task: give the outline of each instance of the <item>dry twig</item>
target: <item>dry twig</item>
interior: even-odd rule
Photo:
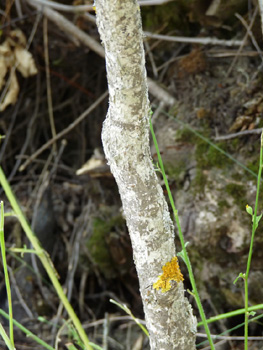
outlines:
[[[29,4],[41,12],[43,11],[44,15],[51,21],[60,28],[63,32],[67,34],[70,39],[77,45],[81,43],[88,47],[95,52],[101,57],[105,57],[104,49],[99,43],[90,36],[82,31],[71,22],[57,12],[53,10],[46,6],[43,7],[32,0],[26,0]]]
[[[148,38],[156,39],[161,40],[173,42],[178,42],[195,44],[210,45],[232,46],[237,46],[241,45],[244,41],[236,40],[223,40],[211,37],[205,38],[184,37],[176,36],[171,36],[156,34],[148,32],[144,32],[145,36]]]
[[[241,131],[237,133],[234,133],[227,135],[218,136],[213,139],[216,141],[227,140],[242,136],[254,134],[261,134],[263,130],[263,128],[257,128],[257,129]]]
[[[31,162],[37,157],[45,150],[49,147],[55,142],[64,136],[74,128],[85,118],[105,99],[108,95],[108,91],[106,91],[85,111],[73,122],[67,127],[56,135],[56,137],[52,138],[41,147],[22,164],[18,170],[23,171],[29,164]]]
[[[77,13],[94,11],[94,6],[92,5],[69,5],[61,4],[57,2],[48,0],[32,0],[35,2],[39,4],[59,11]],[[161,5],[170,2],[175,1],[173,0],[142,0],[137,3],[141,6],[146,6]]]
[[[228,70],[226,75],[229,76],[237,60],[247,41],[249,35],[248,30],[247,31],[239,48],[234,59],[233,60]],[[248,28],[250,31],[254,23],[256,16],[258,12],[258,8],[256,7],[253,13],[250,23]]]
[[[260,56],[263,63],[263,58],[261,50],[257,42],[251,29],[252,28],[250,24],[249,26],[246,21],[245,21],[243,17],[238,14],[236,14],[236,16],[241,22],[246,29],[248,34],[249,35],[251,40],[253,44]]]
[[[261,21],[262,35],[263,33],[263,0],[258,0],[260,13]]]
[[[43,33],[44,49],[45,69],[46,75],[47,95],[48,110],[50,125],[53,139],[56,135],[56,128],[54,118],[53,107],[52,94],[50,78],[49,54],[48,45],[48,21],[47,17],[44,17],[43,24]],[[53,149],[55,155],[57,152],[57,146],[55,141],[53,144]]]

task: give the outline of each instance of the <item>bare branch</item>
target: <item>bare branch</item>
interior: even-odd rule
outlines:
[[[165,41],[176,42],[188,43],[195,44],[211,45],[232,46],[239,46],[244,42],[241,40],[223,40],[211,37],[212,38],[200,38],[188,37],[172,36],[156,34],[148,32],[143,32],[147,39],[148,38],[156,39]]]
[[[53,138],[51,139],[47,142],[41,147],[32,155],[20,166],[19,171],[23,171],[28,165],[29,164],[45,150],[49,147],[55,142],[64,136],[74,128],[92,112],[108,95],[108,91],[106,91],[85,111],[75,120],[70,125],[60,132]]]
[[[261,24],[262,34],[263,36],[263,0],[258,0],[260,12],[261,20]]]
[[[55,24],[64,32],[65,32],[76,45],[79,45],[80,42],[91,49],[95,52],[101,57],[105,57],[104,49],[97,41],[74,25],[74,24],[57,12],[46,6],[41,5],[32,0],[26,0],[29,4],[38,10],[43,12],[46,17]]]
[[[77,45],[80,43],[88,47],[95,52],[101,57],[105,58],[105,53],[104,49],[100,43],[99,43],[90,36],[81,30],[77,27],[71,22],[63,16],[50,8],[46,7],[42,7],[41,5],[37,4],[32,0],[27,0],[28,3],[39,11],[43,11],[44,15],[48,17],[48,19],[58,26],[62,31],[68,35],[70,39]],[[154,97],[160,100],[165,96],[163,101],[166,105],[170,106],[175,104],[175,98],[173,97],[156,83],[148,78],[149,90]]]
[[[218,136],[214,137],[214,139],[215,141],[226,140],[232,139],[238,137],[254,134],[261,134],[263,130],[263,128],[257,128],[257,129],[241,131],[241,132],[229,134],[227,135]]]
[[[54,9],[59,11],[77,13],[94,11],[94,6],[92,5],[67,5],[59,3],[54,1],[46,0],[31,0],[37,4],[46,6],[52,9]],[[166,3],[174,1],[175,0],[142,0],[138,2],[140,6],[145,6],[162,5]]]

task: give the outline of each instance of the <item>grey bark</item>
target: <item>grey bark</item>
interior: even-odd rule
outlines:
[[[149,140],[149,105],[141,22],[139,6],[136,0],[97,0],[95,4],[97,13],[97,22],[101,38],[105,48],[106,63],[109,91],[109,108],[103,128],[102,137],[104,150],[113,174],[117,182],[132,243],[135,263],[139,279],[141,296],[143,301],[146,322],[150,335],[151,350],[185,350],[195,349],[196,320],[192,313],[192,309],[184,294],[183,284],[174,282],[171,289],[165,293],[153,289],[153,284],[162,272],[162,267],[176,255],[174,240],[174,228],[169,214],[168,207],[154,169],[150,153]]]
[[[81,43],[97,53],[100,57],[105,58],[105,53],[103,47],[89,35],[77,27],[71,22],[59,13],[48,6],[38,4],[32,0],[26,0],[31,6],[44,13],[45,16],[62,30],[64,33],[68,35],[70,40],[77,46]],[[155,82],[152,79],[148,78],[148,87],[151,94],[157,99],[162,101],[165,105],[172,106],[176,103],[176,99],[160,86]]]

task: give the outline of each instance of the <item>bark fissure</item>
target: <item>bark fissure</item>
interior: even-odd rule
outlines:
[[[138,274],[146,321],[150,336],[151,350],[158,350],[185,349],[190,350],[195,349],[195,329],[196,321],[192,314],[192,310],[188,301],[184,296],[183,284],[174,282],[171,289],[165,293],[154,290],[152,286],[162,272],[162,266],[176,255],[174,240],[174,228],[169,214],[168,207],[154,169],[149,146],[149,106],[140,14],[138,3],[134,0],[96,0],[98,28],[105,48],[106,63],[109,91],[109,107],[106,119],[103,126],[102,136],[104,151],[118,186],[131,239],[135,264]]]

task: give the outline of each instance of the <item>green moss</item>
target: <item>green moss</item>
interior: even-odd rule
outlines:
[[[207,181],[207,177],[202,170],[198,168],[196,171],[196,174],[194,180],[193,179],[194,193],[196,194],[201,192],[202,194],[204,191],[204,189]]]
[[[230,194],[232,197],[239,198],[244,196],[245,194],[245,190],[243,186],[238,184],[232,183],[228,184],[227,184],[225,188],[226,193]]]
[[[188,161],[185,157],[185,159],[179,159],[174,163],[169,162],[165,163],[165,167],[166,173],[168,176],[168,177],[173,179],[179,182],[183,181],[186,171],[188,163]]]
[[[234,151],[238,150],[241,145],[242,145],[241,140],[241,138],[240,138],[236,137],[238,138],[233,138],[230,143],[231,147],[232,150],[233,148],[233,152]]]
[[[93,233],[87,243],[87,247],[89,251],[91,257],[93,261],[99,269],[107,278],[111,278],[115,277],[116,273],[114,269],[114,264],[112,260],[110,252],[106,241],[106,237],[112,229],[116,226],[123,224],[124,220],[121,216],[116,216],[111,218],[107,221],[100,218],[94,218],[93,223]]]
[[[235,181],[240,181],[241,175],[239,172],[235,172],[231,174],[231,178]]]
[[[245,210],[246,204],[247,204],[246,195],[246,191],[244,187],[244,186],[234,183],[228,183],[225,188],[225,192],[229,195],[234,199],[234,203],[238,205],[239,206],[241,210]]]
[[[183,29],[186,36],[187,35],[189,26],[189,22],[187,16],[185,16],[186,10],[184,3],[186,4],[190,0],[180,0],[173,3],[168,3],[161,6],[146,6],[141,8],[141,12],[143,25],[144,29],[154,31],[165,25],[166,30],[173,30],[175,27],[178,30]]]
[[[247,167],[251,170],[256,174],[258,174],[259,164],[259,157],[257,157],[257,158],[251,161],[247,164]]]
[[[105,236],[109,229],[108,223],[99,218],[95,218],[93,221],[93,233],[91,237],[87,243],[87,247],[93,261],[104,274],[106,276],[112,276],[113,273],[112,268],[112,262],[109,250],[106,243]]]
[[[224,199],[223,200],[219,200],[218,202],[218,206],[219,214],[221,215],[224,211],[226,209],[230,208],[230,204]]]
[[[219,151],[214,147],[206,142],[202,140],[201,140],[197,143],[196,154],[196,158],[198,167],[204,169],[209,169],[213,167],[222,168],[224,168],[230,164],[230,160],[223,153]],[[226,144],[224,143],[218,143],[217,146],[221,149],[226,152]]]
[[[185,128],[178,129],[176,133],[176,142],[180,141],[182,142],[186,142],[194,144],[198,141],[199,138],[188,128],[185,127]]]

